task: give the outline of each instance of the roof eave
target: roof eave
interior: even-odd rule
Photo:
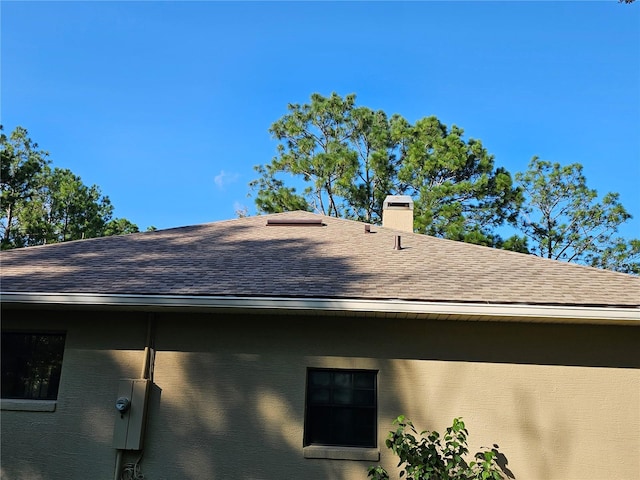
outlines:
[[[0,300],[6,308],[32,307],[39,308],[80,308],[106,310],[132,310],[156,312],[169,311],[182,311],[205,312],[222,310],[248,313],[370,316],[388,318],[420,318],[445,320],[567,323],[631,325],[640,325],[640,307],[515,304],[437,302],[427,301],[409,301],[396,299],[316,298],[264,297],[158,295],[12,292],[11,292],[0,292]]]

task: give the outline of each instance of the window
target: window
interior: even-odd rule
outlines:
[[[56,400],[57,398],[64,348],[65,334],[2,332],[1,347],[1,398],[6,399],[43,400]]]
[[[304,445],[319,445],[353,447],[377,447],[377,372],[364,370],[320,369],[307,369],[307,382]]]

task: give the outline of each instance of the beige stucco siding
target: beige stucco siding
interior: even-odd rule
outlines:
[[[2,480],[113,478],[114,455],[111,447],[114,422],[114,404],[119,378],[139,377],[143,357],[140,349],[144,346],[146,324],[133,315],[121,313],[102,317],[91,312],[84,315],[70,315],[58,312],[51,313],[3,311],[2,328],[32,331],[63,331],[67,333],[57,405],[55,412],[2,411],[1,460]]]
[[[302,448],[306,367],[364,368],[378,370],[379,440],[382,464],[392,470],[396,462],[384,447],[384,439],[394,417],[405,413],[419,428],[444,429],[456,415],[463,417],[470,431],[471,450],[497,443],[516,479],[636,479],[640,477],[640,328],[622,327],[422,321],[345,318],[157,314],[156,319],[156,357],[142,470],[149,479],[293,478],[351,480],[364,479],[370,461],[304,459]],[[3,328],[44,328],[68,331],[58,404],[55,412],[2,412],[2,480],[112,478],[115,452],[111,446],[118,379],[140,376],[147,323],[147,314],[100,313],[22,312],[7,310],[3,317]]]

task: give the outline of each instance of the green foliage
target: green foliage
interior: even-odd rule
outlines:
[[[295,188],[285,186],[283,181],[275,178],[273,166],[258,166],[254,168],[261,174],[261,177],[251,183],[252,188],[258,189],[258,194],[255,200],[258,212],[277,213],[288,211],[305,210],[310,212],[311,208],[304,197],[305,196],[298,195]]]
[[[588,265],[630,273],[639,273],[640,240],[627,241],[617,236],[618,227],[632,217],[621,204],[617,193],[607,193],[599,202],[596,191],[587,187],[582,165],[576,163],[564,166],[534,157],[531,161],[526,172],[515,174],[525,194],[525,201],[517,223],[520,230],[532,241],[531,252],[543,257],[581,263]]]
[[[3,249],[12,243],[13,230],[16,223],[16,218],[21,206],[31,199],[41,182],[41,174],[49,163],[47,151],[37,150],[38,145],[30,140],[26,129],[18,127],[7,137],[0,125],[0,187],[1,191],[0,202],[0,208],[2,216],[2,243]]]
[[[515,220],[521,198],[520,193],[512,184],[511,175],[502,168],[495,169],[493,158],[477,139],[463,140],[463,130],[455,125],[449,129],[435,117],[424,118],[411,125],[399,116],[394,116],[392,123],[393,138],[400,147],[400,164],[397,174],[399,193],[411,195],[414,199],[415,217],[415,229],[419,232],[456,240],[468,241],[468,234],[473,231],[471,244],[495,245],[496,236],[491,232],[493,228]]]
[[[516,175],[519,185],[515,185],[509,171],[494,166],[494,159],[477,139],[464,139],[464,131],[455,125],[448,127],[433,116],[420,119],[412,124],[398,114],[389,117],[383,112],[357,106],[353,94],[342,97],[333,92],[328,98],[314,92],[309,104],[289,104],[287,113],[271,126],[270,132],[278,142],[277,154],[269,164],[255,166],[259,177],[249,184],[256,193],[255,201],[258,213],[271,213],[295,210],[305,210],[377,224],[381,224],[383,201],[387,195],[410,195],[414,202],[414,231],[421,233],[471,243],[527,253],[630,273],[640,273],[640,240],[627,241],[615,235],[619,226],[631,217],[620,203],[618,194],[609,193],[598,202],[596,191],[587,188],[581,165],[574,164],[564,167],[534,158],[527,171]],[[514,226],[523,234],[504,239],[495,232],[502,225]]]
[[[104,236],[121,235],[126,234],[135,233],[139,232],[139,227],[135,224],[124,218],[118,218],[109,221],[105,226],[103,234]],[[147,231],[150,231],[148,227]]]
[[[355,95],[340,96],[334,93],[327,97],[314,93],[309,104],[289,104],[287,114],[273,124],[270,131],[279,142],[276,156],[270,164],[255,166],[260,177],[249,184],[257,192],[256,203],[258,212],[271,213],[289,210],[313,210],[328,215],[353,219],[377,224],[381,223],[383,201],[387,195],[411,195],[414,200],[416,231],[442,237],[493,246],[501,241],[492,228],[515,220],[521,196],[507,170],[494,168],[493,158],[477,139],[463,140],[463,130],[455,126],[449,128],[434,117],[423,118],[412,125],[398,114],[388,118],[384,112],[356,106]],[[303,186],[302,194],[284,182],[283,177]]]
[[[384,112],[356,106],[355,95],[340,96],[333,92],[328,98],[314,92],[309,104],[289,104],[287,113],[272,125],[270,131],[278,143],[277,154],[269,164],[254,167],[260,176],[249,184],[256,193],[257,212],[268,213],[296,210],[305,210],[377,224],[381,223],[383,201],[387,195],[410,195],[414,202],[414,231],[444,238],[563,260],[630,273],[640,273],[640,240],[627,241],[616,235],[619,225],[631,218],[620,202],[618,194],[609,193],[598,202],[596,191],[588,188],[580,164],[562,166],[534,158],[527,171],[516,175],[517,186],[507,170],[494,167],[494,159],[477,139],[464,139],[464,131],[455,125],[448,127],[433,116],[419,119],[413,125],[397,113],[389,118]],[[522,233],[503,240],[495,231],[504,224],[514,227]]]
[[[640,239],[632,239],[628,241],[622,238],[618,238],[601,251],[600,255],[592,259],[591,266],[599,268],[613,270],[624,273],[640,275]]]
[[[467,442],[468,432],[463,421],[459,418],[455,418],[451,427],[447,428],[443,437],[436,431],[424,431],[419,434],[411,422],[403,416],[399,416],[393,423],[397,426],[396,430],[390,432],[384,444],[399,458],[398,467],[402,467],[399,477],[404,477],[408,480],[499,480],[504,478],[502,471],[496,461],[498,453],[495,447],[491,450],[479,451],[474,456],[474,460],[468,463],[464,460],[468,453]],[[369,467],[368,476],[374,480],[389,480],[389,475],[382,466]]]
[[[97,185],[86,186],[79,177],[67,169],[53,168],[49,167],[48,153],[37,149],[37,145],[29,138],[27,130],[18,126],[8,138],[3,132],[1,138],[1,200],[0,227],[2,231],[2,249],[61,242],[78,239],[137,232],[139,227],[125,219],[112,219],[113,207],[108,197],[104,196]]]
[[[520,253],[530,253],[528,245],[528,240],[526,236],[513,235],[507,239],[497,245],[500,248]]]

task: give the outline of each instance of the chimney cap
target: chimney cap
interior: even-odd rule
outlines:
[[[413,210],[414,204],[413,200],[410,196],[406,195],[388,195],[385,199],[383,205],[383,209],[398,208]]]

